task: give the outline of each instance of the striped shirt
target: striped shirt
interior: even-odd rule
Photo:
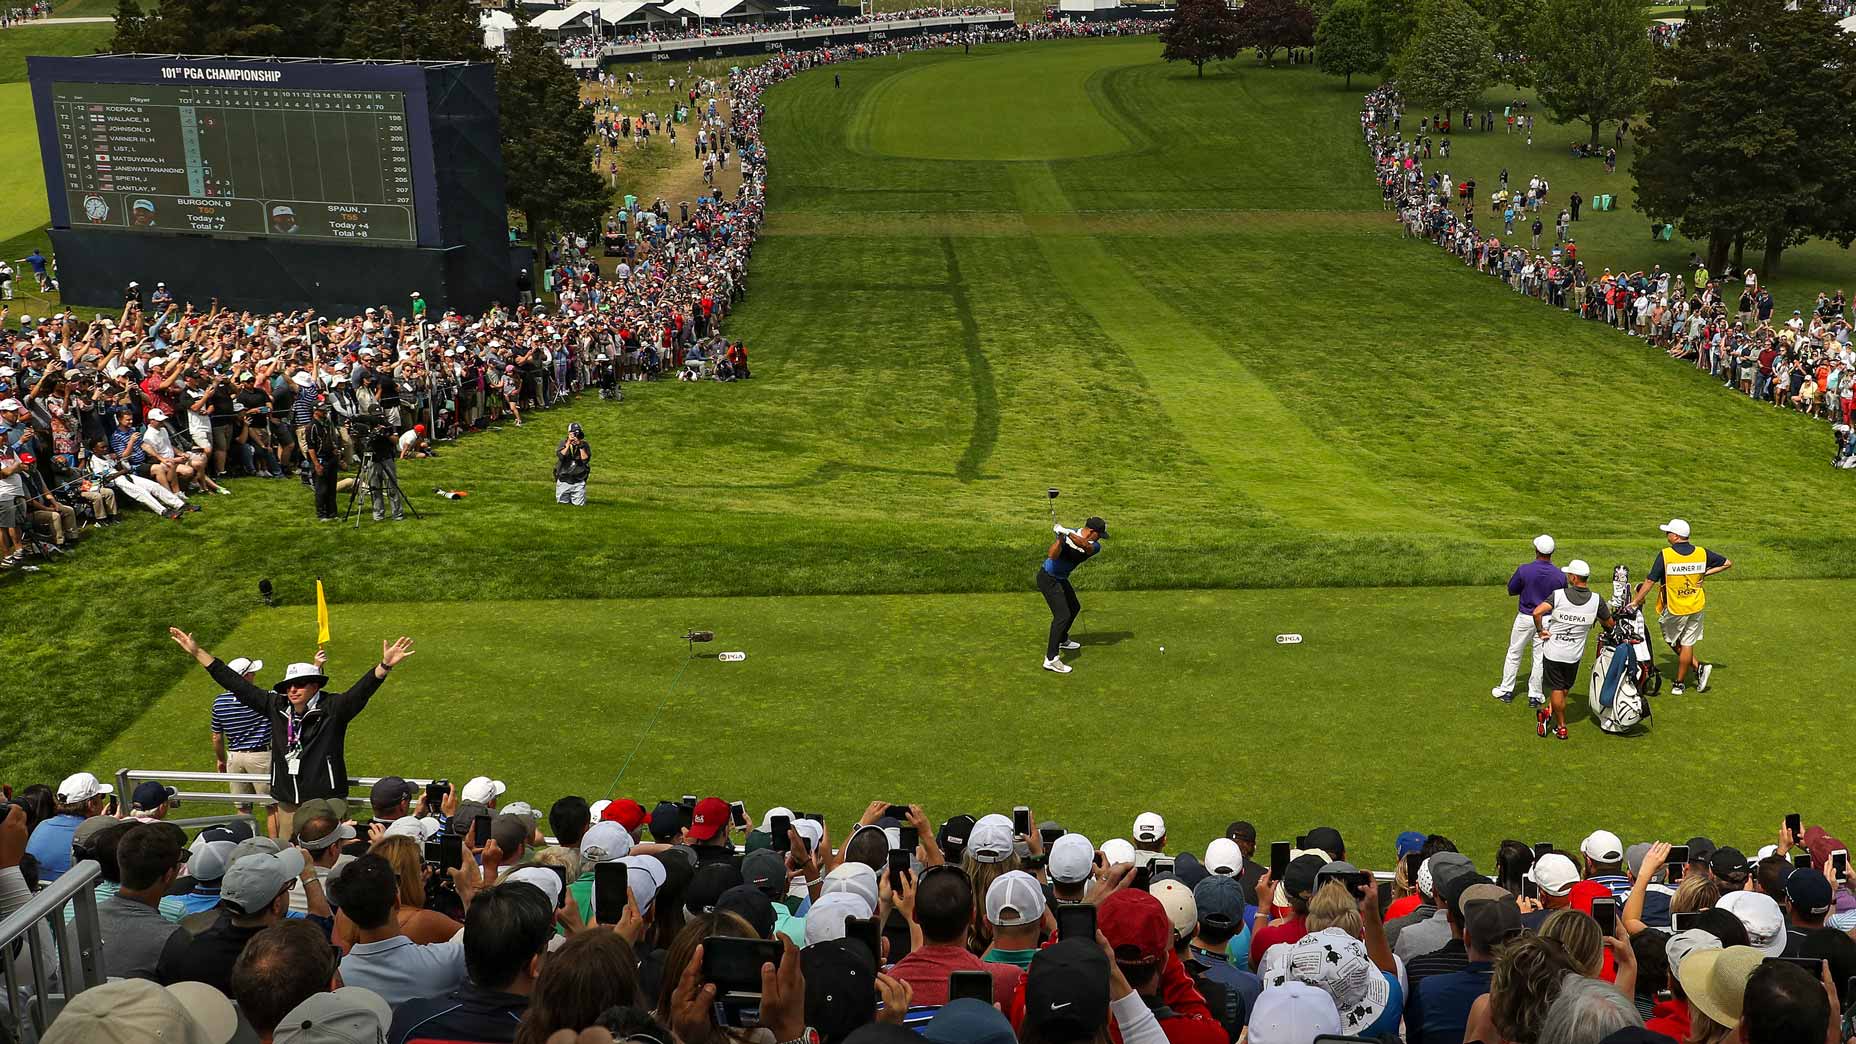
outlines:
[[[231,751],[266,751],[270,745],[270,726],[266,716],[242,704],[229,692],[224,692],[215,699],[211,715],[211,730],[225,737],[227,749]]]

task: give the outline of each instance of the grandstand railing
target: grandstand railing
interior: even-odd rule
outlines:
[[[835,25],[798,26],[657,41],[644,41],[604,46],[599,57],[564,57],[563,61],[573,68],[591,68],[607,60],[650,60],[659,55],[696,57],[702,52],[741,54],[756,50],[774,51],[785,50],[790,45],[809,45],[815,42],[839,39],[882,39],[891,33],[914,35],[933,30],[966,27],[986,27],[1013,24],[1014,16],[1009,12],[991,12],[986,14],[932,16]]]
[[[270,778],[268,774],[154,770],[124,768],[115,772],[118,795],[132,795],[134,787],[139,782],[153,780],[172,786],[179,784],[222,784],[243,783],[261,785],[268,788]],[[176,786],[176,799],[183,801],[222,802],[227,804],[276,806],[277,802],[267,794],[237,794],[226,791],[183,789]],[[366,792],[383,777],[351,777],[346,781],[349,798],[352,803],[356,789],[362,791],[360,800],[367,800]],[[204,826],[240,817],[232,816],[203,817],[203,821],[172,820],[184,826]],[[401,777],[423,788],[434,780],[414,777]]]
[[[21,1040],[36,1040],[56,1016],[66,998],[103,982],[103,968],[95,889],[101,877],[100,865],[93,860],[75,865],[0,923],[0,965],[5,988],[4,1010]],[[67,906],[73,914],[67,926]]]

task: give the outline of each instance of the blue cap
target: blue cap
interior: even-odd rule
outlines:
[[[1399,858],[1418,852],[1424,844],[1426,837],[1423,833],[1416,831],[1407,831],[1398,835],[1396,842],[1396,851]]]

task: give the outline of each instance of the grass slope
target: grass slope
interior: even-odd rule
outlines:
[[[1324,642],[1301,673],[1278,673],[1279,660],[1224,660],[1206,684],[1260,678],[1288,708],[1232,732],[1230,747],[1281,736],[1344,785],[1395,716],[1449,763],[1500,727],[1540,749],[1517,723],[1480,712],[1509,613],[1499,587],[1532,534],[1553,531],[1568,555],[1641,568],[1657,541],[1653,522],[1680,513],[1737,562],[1709,641],[1755,642],[1739,678],[1787,677],[1807,695],[1826,672],[1790,647],[1820,647],[1816,609],[1842,588],[1747,582],[1851,575],[1847,477],[1830,471],[1823,427],[1729,398],[1636,342],[1527,304],[1398,233],[1379,209],[1357,139],[1356,94],[1307,70],[1231,64],[1204,78],[1160,62],[1152,39],[1013,46],[872,60],[800,76],[770,92],[765,137],[774,162],[769,232],[756,249],[750,296],[729,327],[749,342],[756,379],[739,385],[634,385],[623,404],[580,403],[402,470],[426,521],[353,530],[308,525],[308,495],[297,483],[248,483],[179,524],[143,518],[69,564],[16,586],[0,627],[0,756],[26,776],[52,776],[97,753],[188,670],[160,629],[181,622],[214,648],[281,640],[269,614],[245,625],[259,577],[277,579],[301,629],[311,577],[329,580],[358,641],[396,630],[431,638],[417,668],[477,705],[504,702],[548,721],[572,721],[614,673],[658,685],[669,669],[623,642],[713,621],[789,621],[738,677],[772,679],[714,707],[737,718],[781,715],[769,729],[800,764],[822,766],[888,724],[875,697],[932,705],[934,726],[977,736],[1009,735],[1019,702],[1053,691],[1030,663],[1044,626],[1027,577],[1049,537],[1042,490],[1061,485],[1065,518],[1101,512],[1116,536],[1082,579],[1096,625],[1140,635],[1239,635],[1219,614],[1255,612],[1245,642],[1309,611]],[[1163,738],[1203,743],[1207,702],[1179,701],[1130,642],[1086,655],[1072,694],[1046,710],[1066,723],[1104,714],[1125,732],[1132,703]],[[562,763],[553,738],[468,726],[423,735],[407,773],[506,735],[505,768]],[[584,422],[598,452],[589,509],[550,507],[549,452],[567,419]],[[477,601],[508,634],[531,634],[563,658],[483,690],[448,682],[502,669]],[[1038,160],[1022,158],[1028,129],[1015,100],[1033,96],[1067,126],[1112,127],[1115,135]],[[1580,756],[1551,744],[1512,770],[1543,798]],[[1105,754],[1087,745],[1036,766],[1053,788],[1100,774]],[[730,784],[761,795],[793,773],[681,760],[650,772],[744,773]],[[192,751],[198,722],[164,703],[134,748],[172,732]],[[891,768],[900,786],[969,798],[939,767],[919,773]],[[627,690],[628,722],[605,734],[613,773],[647,690]],[[978,594],[1010,597],[819,602],[771,596]],[[1745,727],[1785,750],[1796,719],[1763,713]],[[760,659],[822,649],[804,670],[762,676]],[[1335,588],[1331,591],[1179,596],[1171,590]],[[954,660],[910,661],[899,647],[946,645]],[[1296,715],[1336,693],[1334,721]],[[952,689],[986,694],[956,707],[936,702]],[[434,485],[471,490],[463,502],[432,499]],[[880,685],[859,674],[864,664],[893,666]],[[1308,781],[1255,780],[1286,795]],[[1399,669],[1415,648],[1427,658],[1423,672]],[[1462,612],[1475,625],[1423,631]],[[1226,748],[1197,747],[1214,773]],[[631,600],[562,610],[563,600]]]

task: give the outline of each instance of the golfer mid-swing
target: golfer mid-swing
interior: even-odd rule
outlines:
[[[1070,628],[1081,608],[1068,577],[1075,568],[1100,552],[1100,539],[1106,538],[1106,523],[1099,517],[1092,516],[1076,531],[1057,524],[1052,527],[1058,538],[1051,546],[1036,576],[1037,586],[1050,608],[1052,617],[1043,668],[1056,673],[1068,673],[1073,669],[1059,658],[1059,651],[1080,649],[1080,644],[1069,639]]]

